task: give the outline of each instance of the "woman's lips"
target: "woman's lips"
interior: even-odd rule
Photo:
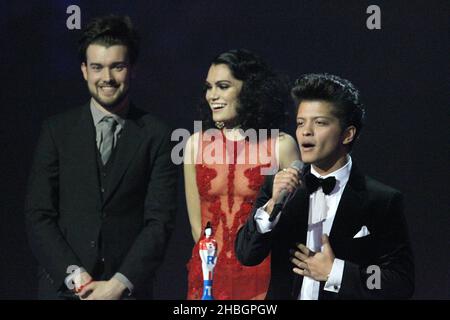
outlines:
[[[217,112],[224,109],[226,106],[226,104],[212,104],[211,107],[213,112]]]

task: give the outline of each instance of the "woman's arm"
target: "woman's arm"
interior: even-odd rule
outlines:
[[[201,224],[201,217],[200,200],[196,178],[196,174],[195,163],[197,159],[198,148],[200,135],[199,133],[194,133],[188,140],[186,146],[184,156],[184,170],[185,192],[188,214],[193,238],[196,243],[199,239],[201,234],[202,225]]]

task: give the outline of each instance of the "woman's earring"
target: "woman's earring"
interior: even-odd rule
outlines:
[[[221,129],[225,126],[224,122],[220,121],[219,121],[215,122],[215,124],[216,128]]]

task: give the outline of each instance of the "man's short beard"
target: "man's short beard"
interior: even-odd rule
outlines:
[[[100,95],[96,94],[91,94],[92,97],[99,105],[108,110],[112,110],[113,109],[119,105],[127,98],[129,93],[128,90],[121,95],[114,101],[110,104],[107,104],[100,100]]]

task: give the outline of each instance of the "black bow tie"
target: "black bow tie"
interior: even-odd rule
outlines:
[[[308,173],[305,177],[305,181],[306,187],[308,191],[310,194],[314,192],[321,186],[324,193],[328,195],[332,192],[336,184],[336,180],[335,177],[329,177],[325,179],[319,178],[314,175],[310,173]]]

